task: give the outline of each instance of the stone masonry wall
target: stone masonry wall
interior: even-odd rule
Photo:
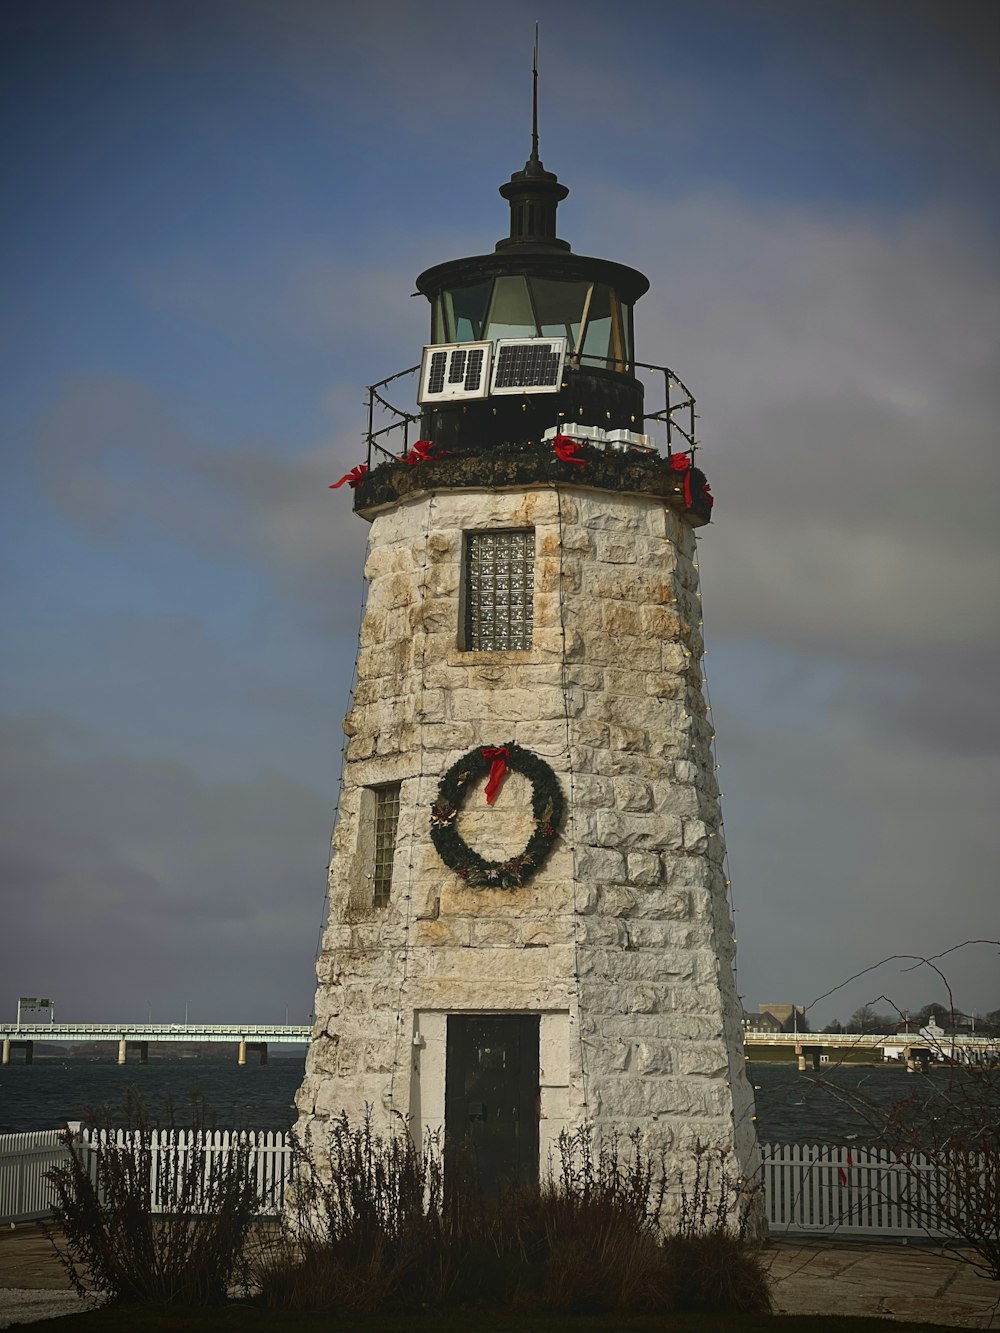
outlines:
[[[352,708],[344,723],[349,740],[331,867],[329,921],[318,966],[315,1033],[298,1099],[300,1126],[315,1131],[343,1109],[356,1120],[368,1104],[383,1125],[396,1112],[429,1126],[443,1103],[442,1013],[469,1010],[543,1013],[542,1152],[562,1127],[588,1120],[626,1133],[639,1126],[654,1143],[685,1152],[695,1139],[735,1148],[744,1173],[754,1166],[753,1100],[744,1072],[741,1018],[732,975],[733,936],[726,896],[718,798],[700,671],[702,648],[695,543],[690,527],[655,497],[548,487],[531,490],[447,492],[412,497],[375,516],[365,571],[369,586]],[[429,811],[443,773],[464,751],[511,740],[545,757],[563,784],[568,812],[553,854],[531,882],[518,890],[469,889],[440,861],[429,838]],[[524,652],[474,653],[457,649],[463,530],[534,527],[536,543],[533,644]],[[521,850],[531,829],[528,783],[510,774],[494,806],[485,806],[481,787],[470,794],[458,825],[467,842],[497,859]],[[402,782],[391,899],[384,910],[371,907],[371,786]]]

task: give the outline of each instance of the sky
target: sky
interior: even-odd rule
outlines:
[[[559,226],[576,251],[632,264],[652,280],[635,313],[639,359],[671,366],[697,395],[703,462],[718,502],[699,542],[711,689],[745,1006],[795,1001],[817,1026],[871,1001],[881,1013],[948,997],[934,968],[900,959],[847,979],[891,955],[936,956],[961,1010],[1000,1009],[998,953],[998,935],[1000,572],[998,79],[999,8],[990,0],[670,0],[613,7],[588,0],[342,4],[334,0],[11,0],[3,6],[2,399],[3,926],[0,930],[0,1006],[12,1019],[18,995],[52,995],[61,1020],[308,1022],[361,601],[366,525],[329,484],[362,458],[365,386],[416,362],[428,333],[427,303],[411,296],[418,271],[451,258],[490,251],[508,224],[498,187],[528,156],[532,25],[541,23],[541,158],[571,189]]]

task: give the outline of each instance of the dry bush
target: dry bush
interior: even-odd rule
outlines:
[[[253,1221],[261,1206],[247,1140],[239,1140],[224,1153],[209,1151],[202,1107],[195,1106],[195,1127],[187,1133],[187,1151],[153,1151],[159,1126],[153,1124],[140,1097],[131,1088],[126,1094],[127,1124],[119,1140],[106,1111],[92,1118],[100,1129],[94,1170],[90,1152],[67,1130],[68,1161],[47,1173],[56,1191],[55,1224],[47,1233],[78,1294],[102,1295],[110,1302],[200,1305],[224,1303]],[[164,1212],[153,1212],[154,1198],[159,1200]],[[170,1115],[165,1130],[176,1130]]]
[[[708,1171],[708,1154],[696,1165],[693,1190],[680,1232],[664,1236],[663,1209],[667,1183],[663,1160],[647,1155],[637,1133],[624,1150],[616,1137],[597,1142],[588,1127],[560,1136],[558,1162],[541,1188],[514,1190],[493,1201],[481,1198],[470,1182],[451,1183],[445,1198],[439,1145],[430,1137],[419,1151],[406,1134],[383,1137],[373,1131],[370,1119],[353,1128],[342,1115],[320,1154],[307,1144],[296,1145],[296,1184],[284,1226],[253,1258],[252,1278],[266,1307],[360,1312],[453,1305],[505,1306],[562,1311],[769,1310],[766,1280],[751,1244],[729,1212],[744,1205],[724,1171]]]

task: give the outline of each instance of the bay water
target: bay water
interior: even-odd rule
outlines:
[[[304,1074],[304,1053],[272,1058],[267,1065],[238,1066],[232,1053],[186,1058],[151,1058],[148,1064],[117,1065],[113,1056],[38,1058],[30,1066],[16,1061],[0,1068],[0,1133],[58,1128],[71,1120],[87,1120],[93,1112],[107,1106],[114,1123],[124,1123],[126,1086],[130,1085],[139,1093],[152,1116],[164,1118],[171,1105],[176,1125],[192,1124],[192,1098],[201,1100],[211,1125],[229,1129],[288,1130],[295,1122],[294,1096]],[[908,1075],[902,1067],[891,1065],[830,1065],[817,1072],[799,1073],[794,1063],[748,1063],[748,1071],[755,1093],[759,1139],[767,1143],[863,1144],[873,1141],[881,1112],[903,1097],[915,1097],[931,1108],[955,1070],[934,1069],[926,1075]],[[860,1111],[854,1101],[859,1094],[868,1108]]]

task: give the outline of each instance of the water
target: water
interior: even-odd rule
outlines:
[[[153,1059],[146,1065],[119,1066],[111,1059],[72,1057],[37,1059],[30,1067],[18,1062],[0,1068],[0,1133],[59,1127],[69,1120],[86,1119],[88,1109],[109,1105],[114,1120],[123,1121],[124,1088],[133,1084],[155,1115],[172,1100],[178,1124],[190,1123],[191,1095],[201,1096],[217,1127],[286,1130],[295,1122],[294,1096],[303,1076],[303,1057],[272,1058],[269,1064],[238,1066],[231,1053],[192,1059]],[[817,1073],[799,1073],[794,1063],[749,1063],[748,1071],[756,1093],[759,1138],[764,1142],[863,1144],[874,1141],[879,1107],[915,1095],[930,1105],[957,1071],[940,1068],[927,1075],[909,1075],[897,1066],[832,1065]],[[862,1115],[845,1100],[859,1092],[876,1110]]]
[[[173,1103],[177,1124],[191,1123],[191,1097],[201,1097],[212,1121],[220,1128],[288,1130],[295,1120],[294,1096],[304,1074],[304,1057],[273,1057],[266,1066],[250,1062],[241,1068],[230,1051],[227,1055],[161,1059],[119,1066],[114,1059],[87,1057],[37,1058],[30,1066],[19,1062],[0,1067],[0,1133],[56,1128],[71,1120],[85,1120],[89,1109],[109,1106],[113,1120],[122,1124],[125,1086],[134,1085],[154,1116]]]

